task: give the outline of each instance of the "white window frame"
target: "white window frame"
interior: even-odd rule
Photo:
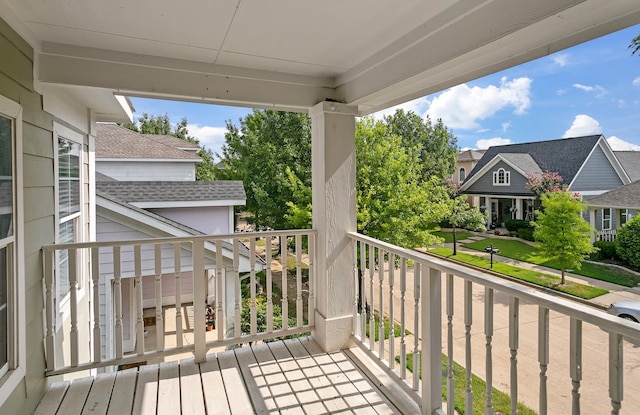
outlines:
[[[74,242],[82,242],[84,239],[84,185],[85,181],[84,172],[84,138],[82,134],[55,122],[54,121],[53,128],[54,164],[55,172],[55,214],[56,222],[55,243],[61,243],[59,229],[61,224],[71,221],[75,221],[74,228]],[[59,140],[62,138],[71,141],[80,146],[79,159],[79,211],[67,216],[61,217],[60,209],[59,190],[59,163],[58,152]],[[59,298],[59,281],[56,277],[55,286],[55,303],[58,311],[56,321],[56,327],[61,329],[63,321],[69,317],[70,313],[70,291],[65,294],[63,298]],[[83,297],[85,293],[84,274],[79,265],[84,263],[82,257],[82,252],[78,252],[76,259],[78,263],[77,298],[79,299]],[[56,263],[58,267],[60,263],[60,253],[56,254]]]
[[[464,167],[460,167],[459,171],[458,172],[458,179],[461,184],[466,178],[466,170]]]
[[[629,209],[620,209],[619,227],[620,227],[627,223],[630,219],[629,214]],[[623,220],[623,216],[624,218],[624,223]]]
[[[12,274],[7,285],[7,307],[10,312],[8,315],[7,344],[8,363],[6,372],[0,375],[0,406],[5,402],[25,377],[26,371],[26,322],[24,265],[23,214],[23,192],[22,139],[22,106],[16,102],[0,95],[0,114],[13,120],[13,182],[14,188],[13,213],[13,236],[2,239],[2,245],[10,247],[9,264]]]
[[[493,172],[493,185],[496,186],[510,186],[510,171],[508,171],[501,167],[497,170]],[[502,173],[502,178],[501,176]]]
[[[602,225],[601,229],[604,230],[610,230],[611,228],[612,216],[611,212],[611,208],[606,208],[602,209],[602,221],[601,225]],[[605,212],[607,212],[608,210],[608,218],[605,217]]]

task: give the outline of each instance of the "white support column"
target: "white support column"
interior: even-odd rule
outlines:
[[[353,279],[349,276],[353,268],[353,245],[345,234],[356,230],[355,153],[355,119],[357,108],[333,102],[321,102],[309,110],[312,121],[312,183],[313,227],[317,231],[316,258],[317,281],[315,326],[314,337],[325,351],[335,351],[347,346],[352,332],[354,287]]]
[[[596,226],[596,209],[594,208],[589,208],[589,213],[590,225],[592,229],[596,229],[595,224]],[[591,243],[594,243],[596,239],[596,235],[593,231],[591,234]]]
[[[521,220],[525,219],[524,218],[523,209],[523,199],[521,198],[517,198],[516,201],[516,219]]]

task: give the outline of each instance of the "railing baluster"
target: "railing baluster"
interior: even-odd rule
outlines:
[[[122,301],[121,278],[121,250],[120,246],[114,246],[113,249],[114,284],[114,290],[115,326],[115,343],[116,359],[121,359],[123,356],[123,337],[122,314]]]
[[[353,279],[355,290],[354,288],[353,309],[353,328],[352,328],[354,337],[358,337],[360,334],[360,329],[359,325],[360,321],[360,316],[358,308],[359,307],[360,295],[359,287],[360,287],[358,267],[358,248],[360,243],[356,240],[352,241],[354,249],[353,250]],[[309,283],[309,288],[311,288],[311,280]]]
[[[138,244],[134,246],[135,291],[136,305],[136,351],[138,355],[144,355],[144,329],[143,306],[142,279],[142,264],[141,245]]]
[[[389,255],[389,302],[389,322],[390,326],[389,335],[389,368],[394,371],[395,367],[395,332],[394,295],[395,273],[395,255],[390,252]]]
[[[287,239],[287,235],[282,235],[280,241],[281,264],[282,270],[281,276],[282,296],[281,302],[282,320],[282,329],[287,331],[288,327],[288,305],[287,262],[288,258]]]
[[[455,389],[453,368],[454,362],[453,357],[454,351],[453,346],[453,327],[454,305],[454,278],[452,274],[447,274],[446,291],[447,329],[447,415],[453,415],[455,411],[454,396]]]
[[[164,333],[163,312],[162,305],[163,307],[162,286],[162,246],[159,244],[154,244],[154,251],[155,275],[155,293],[156,315],[156,342],[157,346],[155,350],[160,351],[164,350]]]
[[[271,264],[272,260],[272,250],[271,237],[267,235],[265,243],[266,257],[266,270],[265,268],[266,276],[266,281],[267,297],[266,310],[267,314],[266,318],[267,328],[267,332],[273,332],[273,293],[272,289],[273,285],[272,276]]]
[[[621,408],[621,404],[623,397],[623,368],[623,339],[622,335],[615,333],[609,333],[609,394],[611,401],[612,408],[611,415],[619,415]]]
[[[582,321],[579,320],[572,317],[570,320],[570,374],[572,382],[572,415],[578,415],[581,413],[580,402],[580,393],[579,391],[582,378]]]
[[[369,290],[370,292],[368,300],[369,304],[369,345],[372,352],[375,350],[375,335],[376,331],[375,318],[374,283],[375,263],[375,248],[373,245],[369,245],[369,262],[368,266],[369,270]]]
[[[94,320],[93,323],[93,363],[101,362],[102,358],[101,343],[100,314],[99,271],[100,267],[99,260],[99,247],[94,247],[90,249],[91,261],[92,296]]]
[[[379,288],[379,312],[378,337],[379,341],[378,346],[378,351],[380,359],[384,360],[385,335],[384,334],[385,329],[384,318],[384,291],[383,287],[384,279],[384,252],[381,248],[378,251],[378,266]],[[390,361],[391,359],[394,357],[390,357]]]
[[[509,336],[510,358],[510,380],[511,414],[517,414],[518,390],[517,354],[519,345],[519,299],[512,296],[510,300],[509,311]]]
[[[303,309],[302,286],[302,244],[301,235],[297,234],[295,237],[296,261],[296,314],[297,322],[296,327],[301,327],[304,325],[303,318]]]
[[[249,242],[250,248],[250,304],[250,322],[251,328],[250,335],[257,335],[257,318],[256,295],[256,280],[255,257],[255,238],[250,238]]]
[[[205,289],[206,282],[204,262],[205,251],[204,247],[205,241],[200,239],[193,242],[192,247],[193,279],[194,301],[194,325],[193,329],[194,333],[194,358],[196,363],[204,362],[206,358],[206,332]]]
[[[422,291],[421,295],[423,302],[421,336],[423,340],[422,363],[422,414],[429,414],[442,413],[442,360],[441,355],[442,337],[442,304],[441,271],[433,268],[425,268],[425,281],[422,281]],[[414,379],[418,378],[418,371],[414,369]]]
[[[549,334],[549,309],[544,307],[539,307],[538,318],[538,357],[540,368],[539,404],[539,415],[547,415],[547,402],[548,398],[547,389],[547,371],[549,360],[549,347],[550,343]]]
[[[235,297],[234,318],[234,337],[238,338],[242,336],[241,327],[241,302],[242,302],[240,285],[239,264],[239,240],[234,239],[233,244],[233,281],[235,290],[234,299]],[[283,328],[285,325],[286,318],[283,313]],[[286,292],[286,285],[283,284],[283,292]]]
[[[401,257],[400,264],[400,282],[401,298],[400,302],[401,318],[401,330],[400,353],[400,375],[401,379],[406,379],[406,338],[405,334],[406,330],[405,302],[406,292],[406,261],[405,257]]]
[[[217,239],[216,244],[216,285],[217,289],[216,302],[216,328],[218,332],[218,340],[221,341],[225,339],[227,334],[227,325],[225,307],[227,299],[225,267],[223,261],[223,241]]]
[[[360,310],[361,316],[360,327],[360,338],[364,343],[366,339],[367,309],[366,308],[367,304],[366,297],[366,286],[365,282],[366,274],[366,252],[367,248],[365,242],[360,242],[360,259],[359,280]]]
[[[418,375],[420,372],[421,361],[419,353],[420,351],[419,339],[421,336],[420,317],[421,271],[421,264],[417,262],[414,262],[414,336],[413,359],[413,389],[417,391],[420,386],[420,380]],[[429,376],[428,374],[424,374],[424,376]]]
[[[46,362],[47,370],[51,371],[56,369],[55,363],[56,359],[55,334],[56,316],[55,310],[57,303],[55,302],[54,285],[54,265],[56,254],[56,250],[52,249],[50,250],[45,250],[43,254],[45,277],[45,298],[46,320],[46,335],[45,340],[47,353],[46,354]]]
[[[174,249],[174,262],[175,296],[175,300],[176,314],[175,318],[176,328],[176,343],[179,348],[183,347],[183,329],[182,325],[183,321],[182,305],[181,300],[181,246],[178,242],[173,245]]]
[[[471,336],[472,314],[472,282],[465,280],[464,285],[464,313],[465,335],[465,358],[466,378],[465,401],[465,413],[469,414],[473,413],[473,393],[471,385],[472,379],[472,369],[471,346]]]
[[[78,366],[79,358],[79,344],[78,331],[77,310],[78,274],[77,270],[78,266],[77,253],[77,249],[68,249],[68,271],[70,295],[70,343],[71,365],[72,367]]]
[[[492,372],[493,368],[492,357],[492,348],[493,328],[494,312],[493,308],[494,300],[494,290],[490,288],[485,288],[485,313],[484,320],[486,343],[486,394],[485,415],[493,415],[492,388]]]
[[[315,235],[311,234],[307,234],[308,244],[309,267],[308,282],[308,306],[307,310],[308,318],[308,323],[310,326],[314,326],[315,316],[315,300],[314,293],[315,275],[314,271],[315,261]]]

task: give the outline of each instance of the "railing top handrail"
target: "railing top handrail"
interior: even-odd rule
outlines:
[[[200,241],[225,240],[234,239],[259,238],[277,236],[314,235],[317,233],[315,229],[293,229],[289,230],[280,230],[249,232],[209,235],[196,235],[171,237],[149,238],[95,242],[63,243],[65,244],[47,244],[42,246],[43,251],[46,252],[53,250],[78,249],[136,245],[151,245]]]
[[[558,297],[515,282],[511,281],[443,259],[434,257],[420,252],[400,247],[354,232],[349,232],[348,236],[353,239],[377,246],[388,252],[403,256],[408,259],[438,270],[443,273],[455,275],[468,280],[496,290],[542,306],[596,326],[606,331],[620,334],[630,339],[640,342],[640,328],[638,323],[628,321],[581,303]]]

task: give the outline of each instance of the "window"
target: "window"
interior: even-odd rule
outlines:
[[[57,194],[58,198],[58,228],[57,243],[70,243],[80,241],[82,233],[80,230],[82,225],[81,216],[81,197],[82,139],[81,135],[54,123],[54,135],[56,139],[58,156],[57,160],[58,184]],[[62,305],[70,292],[69,275],[69,258],[68,251],[60,250],[57,260],[58,264],[56,276],[57,296],[58,304]]]
[[[611,229],[611,208],[605,208],[604,210],[603,208],[602,221],[602,230],[607,230]]]
[[[24,295],[24,278],[19,278],[23,263],[22,240],[16,237],[20,235],[22,195],[18,190],[21,185],[21,174],[22,170],[21,157],[16,156],[22,153],[21,135],[22,125],[22,108],[19,104],[0,95],[0,406],[4,402],[24,377],[26,363]]]
[[[493,172],[493,185],[496,186],[509,186],[510,184],[510,171],[507,171],[503,168],[499,168],[498,170]]]
[[[459,170],[459,182],[461,183],[465,180],[466,176],[466,171],[464,167],[461,167]]]
[[[621,209],[620,212],[620,219],[619,224],[620,228],[622,226],[629,221],[629,214],[628,209]]]

